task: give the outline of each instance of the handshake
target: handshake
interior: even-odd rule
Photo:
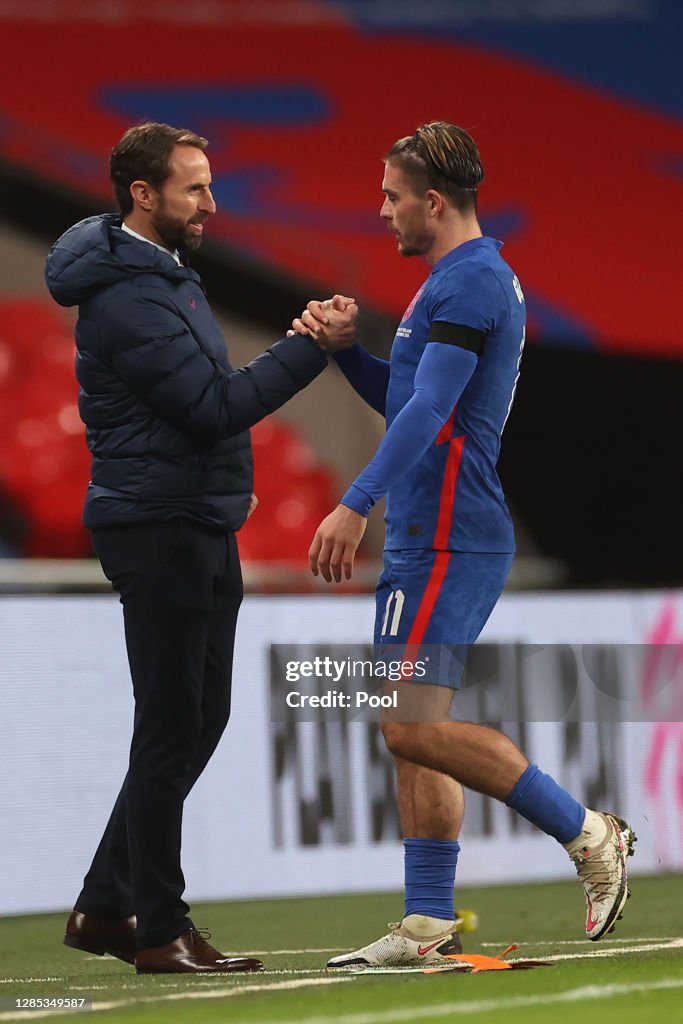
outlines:
[[[336,294],[332,299],[322,301],[312,300],[300,316],[292,321],[292,328],[287,333],[287,337],[297,333],[310,336],[324,352],[332,353],[352,346],[355,342],[358,307],[353,298]]]

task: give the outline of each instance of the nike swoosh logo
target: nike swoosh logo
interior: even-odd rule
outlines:
[[[423,947],[418,945],[418,955],[422,956],[425,955],[443,942],[444,940],[440,938],[440,939],[430,945]]]
[[[594,920],[592,916],[592,904],[589,898],[587,900],[588,905],[588,909],[587,922],[586,927],[587,931],[591,931],[598,924],[597,920]]]

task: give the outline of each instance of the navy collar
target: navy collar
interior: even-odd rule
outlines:
[[[166,277],[178,279],[190,279],[199,284],[201,280],[196,271],[188,265],[177,263],[171,252],[155,245],[146,239],[139,240],[132,232],[121,230],[121,218],[114,215],[104,215],[105,223],[115,231],[117,257],[125,266],[136,271],[159,273]],[[179,255],[183,258],[185,254],[182,250]]]
[[[457,246],[440,259],[432,268],[431,274],[435,274],[441,270],[449,267],[467,256],[473,251],[479,248],[485,248],[498,251],[502,248],[503,243],[489,236],[483,236],[472,239]]]

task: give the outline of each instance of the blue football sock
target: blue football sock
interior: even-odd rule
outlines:
[[[405,838],[404,842],[405,888],[405,907],[404,916],[416,914],[438,918],[449,921],[454,919],[454,885],[457,860],[460,847],[457,841],[411,838]]]
[[[547,834],[557,839],[560,843],[565,844],[577,837],[581,831],[585,816],[585,807],[578,802],[550,776],[541,772],[537,765],[531,764],[520,777],[506,800],[506,804]]]

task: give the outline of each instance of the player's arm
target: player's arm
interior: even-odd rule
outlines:
[[[321,573],[327,581],[351,578],[355,553],[365,530],[367,515],[376,501],[424,455],[451,414],[475,369],[486,333],[468,327],[440,322],[433,324],[432,333],[416,372],[413,395],[392,423],[372,460],[347,491],[340,504],[319,526],[309,552],[309,562],[314,575]]]
[[[311,333],[324,347],[328,340],[345,337],[347,346],[332,352],[340,368],[351,385],[363,400],[382,415],[386,416],[386,398],[389,380],[390,367],[388,361],[373,356],[355,342],[355,326],[358,309],[353,298],[336,294],[332,299],[321,302],[314,300],[310,302],[299,318],[293,319],[292,330],[302,334]]]
[[[352,348],[346,349],[335,353],[334,357],[340,369],[355,391],[363,400],[382,416],[386,416],[386,398],[389,381],[390,365],[388,361],[374,356],[356,343]]]
[[[312,339],[298,335],[282,339],[241,369],[228,370],[206,354],[164,293],[153,297],[139,296],[124,305],[112,301],[103,320],[100,336],[103,353],[114,370],[127,385],[150,409],[204,443],[210,444],[244,431],[280,407],[316,377],[328,365],[326,356]]]
[[[379,498],[419,461],[434,441],[451,414],[474,371],[477,363],[477,352],[445,339],[449,337],[469,340],[469,344],[477,345],[484,338],[481,332],[451,324],[434,324],[431,336],[416,371],[413,395],[393,421],[372,460],[356,479],[343,497],[341,503],[365,517]]]

